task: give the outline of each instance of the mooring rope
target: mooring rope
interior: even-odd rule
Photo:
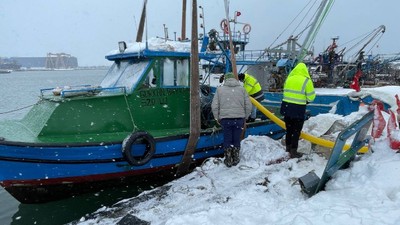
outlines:
[[[133,131],[137,130],[138,128],[135,123],[133,118],[132,114],[127,98],[126,94],[124,92],[124,97],[125,101],[130,117],[133,127]]]
[[[16,109],[8,111],[2,112],[0,112],[0,114],[6,114],[22,110],[33,106],[37,104],[36,103],[34,104],[33,104],[26,106]]]

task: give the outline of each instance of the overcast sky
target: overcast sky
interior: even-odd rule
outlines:
[[[0,57],[45,56],[48,52],[55,53],[64,52],[77,57],[80,66],[103,65],[110,65],[104,57],[108,52],[117,48],[117,42],[123,40],[129,42],[136,38],[136,32],[140,17],[143,0],[125,0],[109,1],[87,0],[57,0],[53,1],[43,0],[0,0]],[[400,31],[397,18],[399,14],[400,6],[400,0],[336,0],[314,43],[315,54],[322,51],[331,43],[331,38],[339,35],[339,46],[369,33],[381,25],[386,25],[386,31],[377,45],[366,47],[374,54],[391,54],[400,52],[400,46],[397,42],[400,36]],[[307,20],[300,24],[300,28],[295,29],[302,18],[298,18],[285,32],[286,28],[308,3],[312,3],[316,0],[230,0],[230,17],[236,11],[241,11],[238,21],[251,24],[250,42],[248,49],[262,49],[282,43],[292,34],[296,35],[307,25]],[[163,23],[168,27],[169,37],[180,36],[182,0],[148,0],[148,37],[163,36]],[[215,27],[219,30],[220,21],[225,17],[224,0],[198,0],[198,4],[204,7],[206,32]],[[191,0],[187,0],[188,4],[187,21],[187,37],[190,37],[190,31]],[[354,47],[359,49],[362,45]],[[356,42],[348,45],[356,45]]]

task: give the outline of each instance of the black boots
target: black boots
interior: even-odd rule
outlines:
[[[286,153],[287,151],[290,155],[290,146],[286,145]]]
[[[224,149],[224,154],[225,160],[224,158],[224,163],[227,167],[236,166],[240,161],[240,157],[239,152],[240,154],[240,148],[236,147],[229,147]]]
[[[240,154],[240,148],[236,147],[233,147],[232,152],[233,160],[232,165],[235,166],[240,162],[240,157],[239,152]]]
[[[291,148],[290,151],[290,158],[301,158],[303,155],[304,154],[299,152],[298,153],[297,148]]]
[[[232,155],[232,148],[230,147],[226,148],[224,150],[224,163],[227,167],[231,167],[233,162]]]
[[[286,152],[288,152],[290,156],[290,158],[301,158],[303,155],[303,153],[299,153],[297,150],[297,148],[294,148],[290,146],[286,146]]]

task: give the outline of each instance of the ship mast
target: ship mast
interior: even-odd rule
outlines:
[[[236,60],[235,53],[233,45],[232,35],[230,26],[229,13],[229,4],[228,0],[224,0],[226,17],[228,33],[229,37],[230,59],[231,58],[232,73],[233,73],[236,79],[238,79],[237,69],[236,64]]]
[[[323,22],[326,18],[332,6],[333,6],[334,0],[323,0],[320,5],[317,13],[314,20],[301,48],[299,56],[296,58],[295,63],[302,62],[307,53],[307,52],[311,45],[314,41],[317,34]]]
[[[147,0],[144,0],[143,9],[142,7],[142,12],[139,24],[138,32],[137,33],[136,42],[142,42],[143,34],[144,30],[144,26],[146,17],[146,10]]]
[[[182,9],[182,20],[181,35],[181,39],[182,41],[186,39],[186,9],[187,1],[185,0],[181,1],[183,2]]]

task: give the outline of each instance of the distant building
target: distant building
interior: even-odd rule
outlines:
[[[58,69],[74,69],[78,67],[78,62],[77,58],[65,53],[48,53],[46,57],[21,57],[1,58],[0,64],[0,68],[7,65],[8,63],[7,67],[12,66],[14,68],[6,68],[9,69],[17,70],[20,69],[45,69],[49,70]]]
[[[45,65],[47,69],[67,69],[76,68],[78,67],[78,63],[77,58],[65,53],[58,53],[52,54],[54,53],[48,53],[46,59]]]
[[[8,58],[1,58],[0,56],[0,69],[9,70],[19,70],[21,67],[22,66],[18,64],[15,60]]]
[[[21,69],[40,69],[38,68],[44,69],[45,67],[45,61],[46,57],[11,57],[11,59],[17,63],[19,66],[20,64]]]

